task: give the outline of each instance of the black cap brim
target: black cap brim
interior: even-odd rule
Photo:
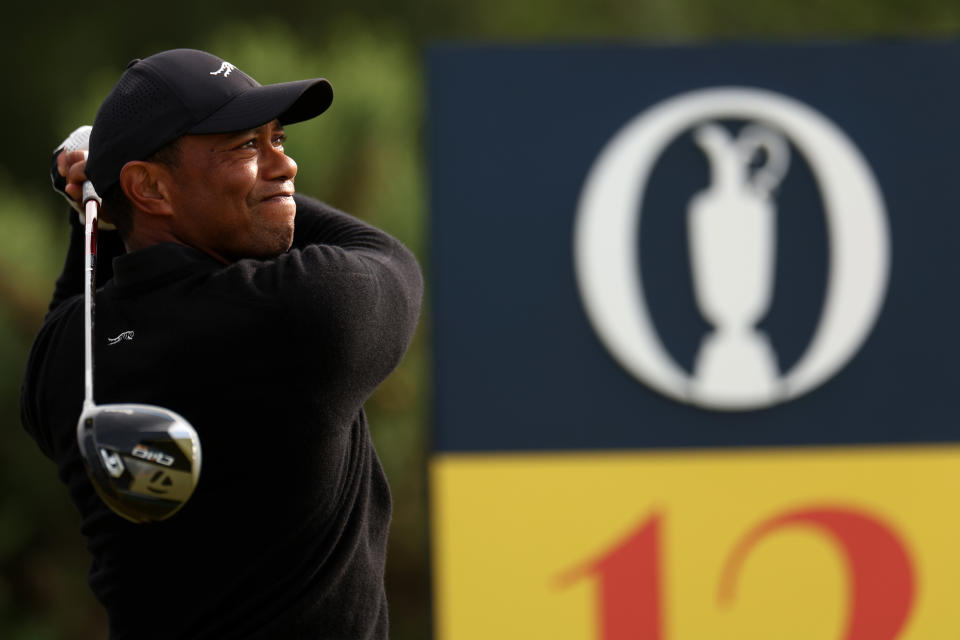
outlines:
[[[291,124],[304,121],[322,114],[332,103],[333,95],[332,86],[326,79],[316,79],[296,81],[253,87],[234,97],[205,119],[186,132],[191,134],[224,133],[254,128],[276,119],[282,124]]]

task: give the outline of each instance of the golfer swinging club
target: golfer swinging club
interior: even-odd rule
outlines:
[[[383,576],[391,503],[387,482],[371,441],[363,408],[364,402],[400,361],[412,337],[420,311],[422,280],[415,258],[396,239],[316,200],[293,194],[297,164],[284,152],[284,127],[320,115],[332,102],[332,88],[323,78],[263,86],[229,63],[202,51],[177,49],[132,62],[99,108],[89,140],[89,157],[79,150],[59,152],[53,173],[55,186],[79,207],[81,186],[88,177],[103,201],[102,219],[117,229],[99,233],[95,323],[92,327],[97,403],[141,403],[170,409],[195,428],[203,449],[203,469],[191,498],[168,519],[138,524],[113,512],[93,488],[78,447],[77,427],[84,398],[84,230],[77,214],[71,213],[71,244],[46,318],[31,350],[22,390],[22,421],[43,452],[54,461],[77,509],[92,557],[88,583],[108,613],[111,639],[384,639],[389,635]],[[158,471],[156,493],[165,490]]]

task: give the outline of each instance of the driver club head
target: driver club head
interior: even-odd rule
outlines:
[[[79,448],[88,474],[97,492],[108,506],[119,515],[135,523],[161,521],[176,513],[191,496],[198,482],[201,465],[201,449],[198,435],[190,423],[177,413],[160,407],[142,404],[89,404],[84,407],[77,426]]]

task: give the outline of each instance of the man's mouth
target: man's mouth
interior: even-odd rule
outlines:
[[[280,192],[266,196],[259,202],[264,205],[277,205],[292,206],[294,205],[293,194],[289,192]]]

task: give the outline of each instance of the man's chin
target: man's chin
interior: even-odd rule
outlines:
[[[237,247],[233,255],[232,261],[248,258],[257,259],[272,259],[288,251],[292,247],[293,231],[292,226],[288,229],[281,229],[263,230],[242,247]]]
[[[273,237],[273,242],[270,249],[270,255],[265,257],[275,257],[290,250],[293,240],[293,225],[291,224],[289,229],[279,230],[277,234]]]

